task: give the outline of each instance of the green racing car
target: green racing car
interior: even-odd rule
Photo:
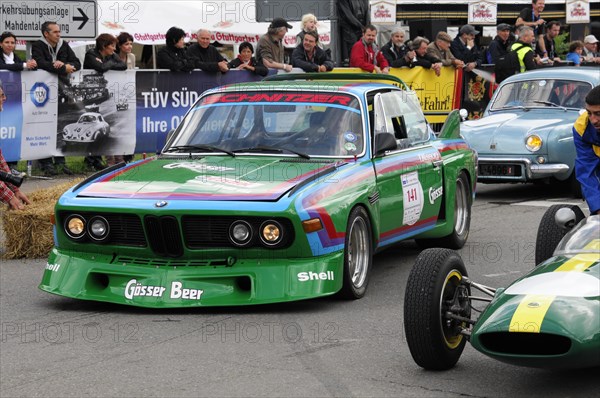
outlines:
[[[476,153],[460,138],[458,113],[452,113],[439,136],[434,135],[422,112],[417,96],[396,78],[367,75],[298,74],[275,77],[269,81],[229,85],[204,92],[171,134],[160,154],[134,163],[115,165],[96,174],[64,193],[55,207],[54,245],[39,288],[47,292],[67,297],[155,308],[262,304],[306,299],[337,294],[352,299],[364,297],[375,251],[411,237],[424,246],[462,247],[468,237],[476,173]]]

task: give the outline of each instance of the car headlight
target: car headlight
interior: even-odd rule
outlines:
[[[108,236],[109,232],[109,225],[107,221],[104,217],[96,216],[91,218],[88,224],[88,232],[91,238],[97,241],[105,240]]]
[[[529,151],[534,152],[536,152],[541,148],[542,144],[542,139],[537,135],[534,134],[529,136],[526,139],[526,147]]]
[[[252,239],[252,229],[249,223],[245,221],[239,220],[232,223],[229,230],[230,234],[230,238],[233,243],[238,246],[244,246],[250,243]]]
[[[271,220],[263,222],[260,228],[261,233],[260,236],[261,240],[265,245],[272,246],[278,244],[281,240],[283,236],[283,230],[281,226],[278,222]]]
[[[74,239],[78,239],[82,238],[85,234],[85,224],[86,226],[85,220],[82,216],[78,215],[70,215],[65,221],[64,228],[66,233],[70,238]]]

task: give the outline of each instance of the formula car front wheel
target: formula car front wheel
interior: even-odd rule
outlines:
[[[467,274],[462,258],[454,250],[434,248],[425,250],[419,255],[408,278],[404,305],[404,323],[407,342],[414,361],[420,366],[429,370],[446,370],[452,368],[458,361],[466,343],[466,338],[461,332],[469,326],[464,319],[470,319],[471,311],[469,286],[463,281]]]
[[[575,225],[585,218],[585,216],[581,209],[576,205],[560,204],[553,205],[546,210],[540,222],[537,233],[535,251],[535,263],[538,265],[553,256],[554,251],[561,240],[567,234],[568,230],[561,227],[556,223],[555,218],[556,212],[562,208],[570,208],[575,214]]]

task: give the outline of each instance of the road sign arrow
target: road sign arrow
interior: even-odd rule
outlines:
[[[86,23],[88,22],[89,18],[83,11],[81,8],[77,8],[77,9],[81,15],[82,16],[73,17],[73,20],[76,21],[82,21],[81,25],[78,28],[78,30],[81,30]]]

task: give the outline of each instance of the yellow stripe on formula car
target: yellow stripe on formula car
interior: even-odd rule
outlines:
[[[527,294],[523,299],[515,311],[511,320],[508,332],[539,333],[546,313],[556,296],[552,295],[543,295]],[[600,261],[600,253],[582,253],[574,256],[553,271],[555,272],[583,272]],[[585,246],[584,250],[598,250],[600,247],[600,239],[594,239]]]
[[[582,253],[574,256],[557,268],[554,272],[582,272],[584,271],[599,261],[600,261],[600,253]],[[594,239],[585,246],[583,250],[600,250],[600,239]]]
[[[556,296],[538,295],[526,295],[517,308],[510,322],[509,332],[536,333],[540,332],[542,322],[548,309],[554,300]]]

